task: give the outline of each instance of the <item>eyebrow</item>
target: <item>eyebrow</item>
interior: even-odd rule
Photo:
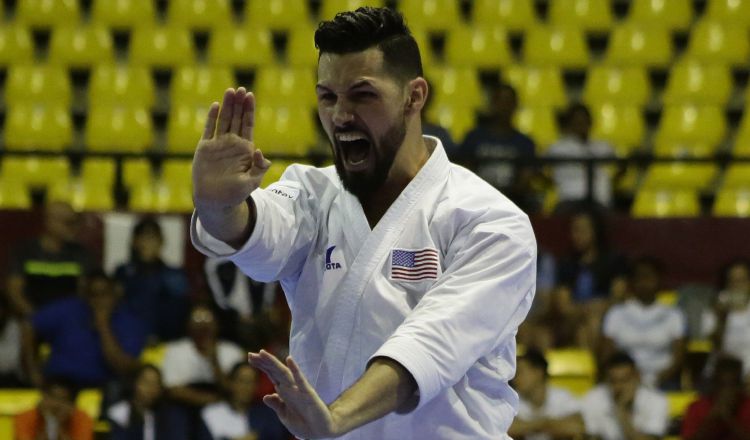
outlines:
[[[349,90],[358,89],[356,88],[365,87],[374,87],[370,80],[360,80],[351,85],[348,89]],[[321,84],[316,84],[316,90],[331,91],[333,90]]]

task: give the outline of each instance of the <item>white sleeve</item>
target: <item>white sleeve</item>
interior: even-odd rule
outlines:
[[[673,339],[680,339],[686,337],[687,331],[687,324],[686,319],[682,311],[677,308],[673,309],[670,331]]]
[[[603,432],[603,430],[600,425],[604,417],[602,413],[604,406],[601,397],[601,391],[599,388],[595,388],[583,397],[580,408],[586,434],[591,435],[597,435]]]
[[[184,357],[185,351],[181,349],[185,346],[180,341],[169,344],[165,350],[164,359],[162,365],[162,374],[165,387],[170,387],[186,385],[190,383],[190,362]]]
[[[602,334],[607,337],[611,339],[615,339],[615,335],[619,332],[617,332],[618,315],[617,317],[618,306],[613,306],[615,307],[609,309],[605,314],[602,323]]]
[[[635,426],[637,430],[646,434],[657,436],[662,436],[666,434],[669,422],[668,405],[667,399],[662,395],[654,392],[649,395],[650,398],[645,402],[649,408],[643,413],[647,416],[642,420],[643,426]]]
[[[372,357],[388,357],[400,363],[411,373],[417,383],[420,395],[419,407],[428,402],[440,392],[458,382],[479,359],[488,355],[506,340],[514,336],[518,326],[526,316],[533,299],[535,287],[536,246],[531,228],[526,216],[507,220],[479,218],[480,223],[468,226],[471,230],[456,237],[447,255],[454,255],[444,273],[391,336]]]
[[[311,211],[310,194],[300,182],[303,167],[292,165],[284,173],[281,180],[264,189],[255,190],[251,195],[256,208],[257,217],[254,229],[247,242],[238,251],[211,236],[202,226],[199,218],[194,212],[191,224],[191,238],[196,249],[208,256],[229,258],[246,274],[255,280],[265,282],[287,278],[299,273],[305,260],[316,230],[316,217]]]
[[[577,398],[567,391],[559,388],[558,393],[559,400],[556,403],[555,413],[557,418],[567,417],[581,412],[581,402]]]

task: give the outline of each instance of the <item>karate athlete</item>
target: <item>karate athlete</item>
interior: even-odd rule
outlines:
[[[335,167],[289,166],[279,182],[259,190],[260,180],[271,164],[253,142],[254,96],[242,88],[226,91],[221,107],[215,102],[208,112],[206,129],[194,155],[193,172],[195,213],[190,227],[194,245],[206,255],[228,257],[254,280],[280,280],[292,312],[290,357],[282,361],[263,351],[249,354],[250,363],[268,373],[277,390],[263,399],[298,438],[455,440],[505,439],[519,400],[508,384],[515,371],[515,335],[531,304],[535,288],[536,243],[528,218],[502,194],[467,170],[450,163],[438,139],[422,135],[420,113],[428,93],[417,45],[399,14],[389,9],[361,8],[320,24],[314,37],[319,53],[317,93],[319,117],[332,145]]]

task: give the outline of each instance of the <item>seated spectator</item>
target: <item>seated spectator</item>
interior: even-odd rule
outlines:
[[[63,379],[55,378],[48,378],[41,389],[42,397],[36,408],[16,415],[14,419],[14,439],[20,440],[93,440],[93,420],[85,413],[76,407],[76,400],[78,391],[76,387]]]
[[[638,371],[632,358],[625,353],[615,353],[605,366],[605,383],[598,386],[585,395],[582,404],[582,412],[586,434],[605,440],[658,439],[666,434],[669,419],[667,398],[661,393],[640,384]]]
[[[0,354],[0,387],[18,387],[24,385],[21,358],[21,328],[19,322],[12,316],[7,297],[0,290]]]
[[[78,230],[78,216],[68,204],[61,202],[51,202],[46,206],[44,214],[44,228],[39,236],[23,244],[11,254],[7,292],[15,313],[22,317],[30,316],[36,309],[56,300],[77,295],[80,281],[91,268],[91,259],[88,252],[75,241]]]
[[[636,361],[643,384],[653,387],[658,386],[670,389],[679,389],[679,381],[684,359],[686,344],[686,323],[682,312],[679,308],[658,303],[656,299],[660,286],[660,265],[656,260],[649,258],[641,258],[633,263],[629,276],[629,288],[632,296],[624,302],[613,306],[605,315],[603,323],[603,336],[602,359],[607,359],[616,351],[625,351]]]
[[[124,287],[124,301],[131,309],[146,325],[150,342],[173,340],[185,336],[184,326],[190,307],[190,301],[188,295],[189,286],[186,274],[182,269],[168,266],[161,258],[163,235],[159,224],[153,217],[144,217],[134,227],[131,242],[131,261],[116,268],[115,277]]]
[[[258,381],[258,372],[246,362],[240,362],[233,367],[229,375],[229,387],[226,400],[206,406],[201,413],[203,423],[202,440],[239,439],[268,440],[286,440],[291,436],[279,420],[274,411],[263,403],[254,400],[255,393]]]
[[[580,403],[567,391],[548,384],[547,362],[541,352],[534,350],[528,350],[523,356],[518,359],[516,375],[513,382],[520,399],[518,413],[509,430],[509,434],[515,438],[521,437],[527,440],[543,440],[569,438],[582,435],[584,431],[582,419],[580,415]]]
[[[548,148],[546,156],[552,158],[600,158],[615,157],[615,151],[608,143],[589,139],[592,122],[591,114],[585,106],[579,103],[574,103],[569,106],[563,117],[564,134],[562,138]],[[586,164],[567,163],[553,166],[552,176],[557,188],[559,201],[558,210],[564,211],[576,206],[587,199],[588,193],[588,182]],[[612,201],[612,188],[608,167],[604,165],[595,165],[593,180],[593,200],[603,206],[610,206]]]
[[[73,297],[50,303],[33,314],[29,324],[25,325],[24,354],[30,368],[31,379],[35,383],[40,383],[41,369],[36,355],[38,351],[37,340],[47,342],[50,347],[49,357],[44,366],[45,375],[65,378],[80,387],[99,387],[119,382],[118,378],[127,376],[139,367],[138,358],[145,344],[146,335],[142,324],[120,301],[121,291],[103,271],[96,271],[87,276],[83,297]]]
[[[681,434],[682,439],[689,440],[707,440],[712,439],[733,440],[750,439],[750,398],[744,391],[742,385],[742,363],[737,359],[727,356],[719,359],[715,366],[709,393],[690,405],[683,419]]]

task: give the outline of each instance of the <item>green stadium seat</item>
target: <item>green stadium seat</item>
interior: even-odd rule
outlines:
[[[587,67],[590,61],[586,42],[582,31],[574,27],[566,26],[539,26],[529,29],[525,35],[522,52],[524,62],[531,65],[559,67],[565,69],[583,69]]]
[[[449,65],[457,67],[470,67],[480,69],[497,69],[512,63],[513,59],[505,29],[499,26],[459,26],[449,32],[446,37],[445,48],[445,62]]]
[[[195,56],[192,36],[186,28],[170,27],[160,26],[162,27],[136,27],[132,33],[129,52],[129,61],[132,65],[168,69],[183,65],[190,65],[194,63]]]
[[[632,0],[628,15],[627,20],[631,22],[653,26],[657,26],[668,31],[686,31],[690,27],[693,17],[693,9],[692,0]]]
[[[167,23],[174,26],[203,31],[218,28],[224,28],[231,25],[233,21],[231,6],[229,0],[169,0],[167,10]]]
[[[21,23],[34,27],[45,28],[78,22],[80,15],[80,9],[78,0],[23,0],[16,2],[15,21]]]
[[[88,68],[103,62],[110,62],[114,56],[112,35],[104,25],[93,25],[83,26],[66,25],[57,27],[52,30],[49,52],[49,62],[75,68]]]
[[[215,29],[210,33],[207,54],[209,64],[217,66],[226,66],[238,69],[252,69],[274,63],[274,51],[272,43],[271,34],[267,29],[258,27],[231,26],[223,28]]]
[[[153,128],[150,111],[143,107],[113,106],[96,106],[89,109],[84,135],[86,147],[91,151],[130,152],[143,152],[152,146],[154,141]]]
[[[548,22],[554,25],[570,25],[581,29],[587,32],[602,33],[609,31],[613,24],[614,20],[609,0],[573,0],[561,2],[559,1],[549,3]]]
[[[137,107],[152,108],[155,100],[155,84],[149,68],[141,66],[132,66],[104,63],[97,66],[93,71],[90,77],[88,89],[88,102],[90,107],[120,105]]]
[[[91,7],[91,22],[104,25],[115,30],[123,30],[146,26],[151,26],[155,23],[156,11],[154,0],[93,0]]]
[[[27,28],[14,23],[8,23],[0,27],[0,66],[6,66],[14,64],[26,64],[32,62],[34,55],[34,47],[31,34]]]
[[[471,20],[473,24],[497,25],[500,24],[509,31],[514,32],[525,31],[539,25],[539,20],[536,14],[533,0],[474,0],[472,9]]]

